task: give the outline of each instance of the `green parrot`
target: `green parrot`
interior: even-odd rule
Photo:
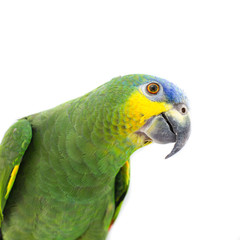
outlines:
[[[115,78],[87,94],[81,97],[65,103],[52,109],[25,117],[19,120],[9,128],[4,137],[0,146],[0,227],[3,240],[101,240],[105,239],[111,226],[116,219],[129,186],[130,156],[136,150],[153,142],[164,144],[169,143],[175,143],[172,151],[166,158],[170,157],[181,149],[189,138],[190,130],[190,120],[188,110],[188,101],[183,91],[168,81],[154,76],[139,74],[135,74]]]

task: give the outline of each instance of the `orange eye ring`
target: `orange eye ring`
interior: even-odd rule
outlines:
[[[147,85],[147,91],[152,94],[157,94],[159,91],[160,90],[160,86],[156,83],[151,83]]]

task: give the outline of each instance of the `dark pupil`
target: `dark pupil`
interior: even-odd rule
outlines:
[[[153,92],[157,92],[158,88],[156,85],[151,85],[150,87],[150,91]]]

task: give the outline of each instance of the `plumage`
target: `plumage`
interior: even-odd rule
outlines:
[[[151,143],[152,139],[139,130],[149,122],[151,118],[174,108],[174,104],[183,103],[187,105],[187,99],[181,90],[171,83],[153,76],[136,74],[115,78],[84,96],[73,100],[46,111],[25,117],[14,124],[6,133],[0,146],[0,224],[4,240],[35,240],[44,239],[67,240],[98,240],[105,239],[110,226],[116,219],[129,185],[129,163],[130,155],[139,148]],[[156,82],[163,88],[162,97],[156,95],[154,99],[149,95],[143,93],[141,89],[150,82]]]

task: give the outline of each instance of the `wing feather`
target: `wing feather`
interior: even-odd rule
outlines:
[[[25,119],[21,119],[10,127],[4,136],[4,137],[0,146],[0,227],[3,219],[3,211],[7,200],[11,190],[14,184],[22,158],[29,145],[31,141],[32,135],[32,131],[31,124]]]
[[[127,193],[129,185],[130,179],[130,166],[129,161],[130,160],[126,161],[122,168],[119,171],[116,177],[115,182],[115,210],[110,227],[108,228],[110,228],[115,221],[119,213],[124,199]]]

